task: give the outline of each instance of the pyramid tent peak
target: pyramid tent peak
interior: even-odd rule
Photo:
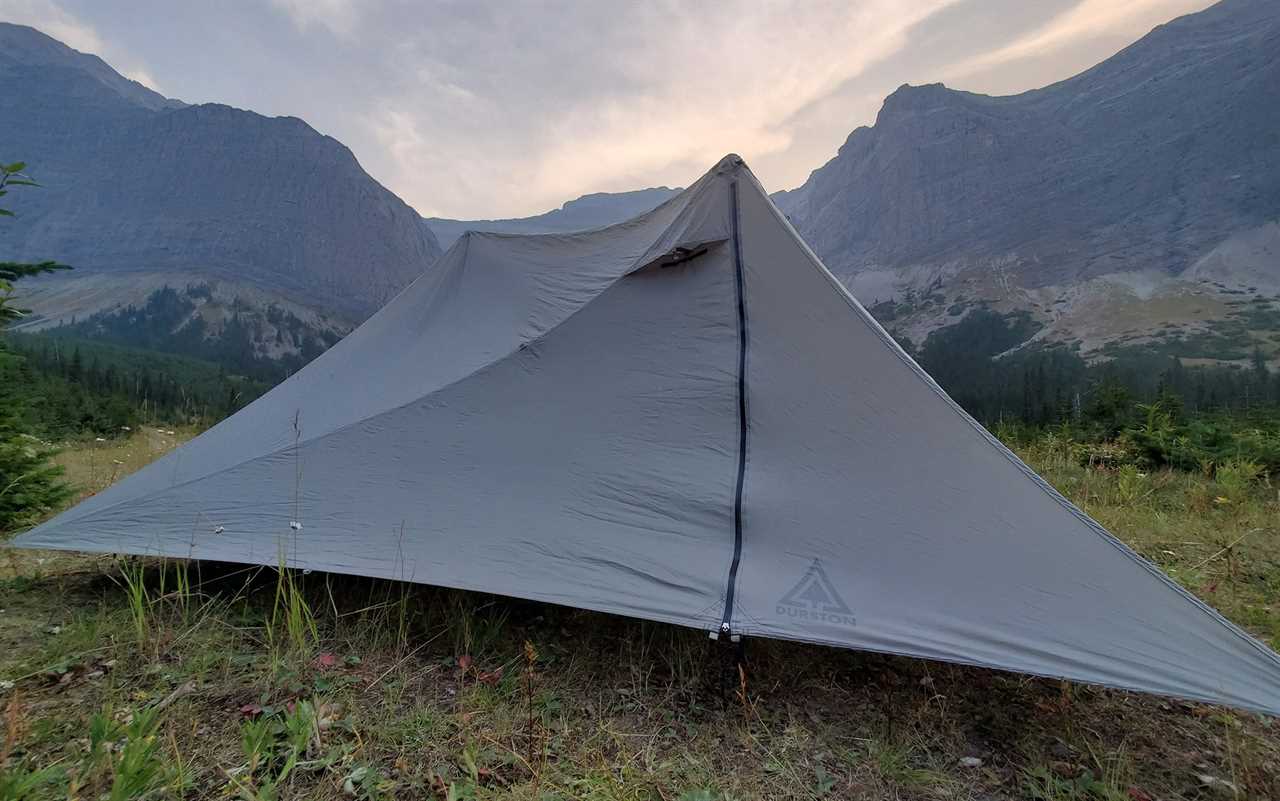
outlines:
[[[722,157],[713,169],[714,172],[722,174],[742,170],[749,171],[749,168],[743,158],[735,153],[730,153]]]

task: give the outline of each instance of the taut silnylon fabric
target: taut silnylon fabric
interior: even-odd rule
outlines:
[[[743,456],[741,555],[728,622],[733,632],[974,664],[1280,713],[1280,658],[1176,585],[1057,494],[954,404],[887,335],[805,246],[739,158],[730,155],[685,192],[637,220],[597,231],[544,236],[467,235],[379,314],[291,379],[222,424],[110,489],[16,539],[18,547],[149,554],[292,566],[474,589],[716,630],[722,623],[734,550],[737,470]],[[742,262],[742,314],[736,298],[735,258]]]
[[[1280,659],[1200,603],[1063,499],[946,397],[813,256],[749,174],[743,176],[740,200],[749,320],[748,405],[750,412],[743,546],[734,627],[747,635],[780,637],[999,668],[1276,712],[1280,699]]]

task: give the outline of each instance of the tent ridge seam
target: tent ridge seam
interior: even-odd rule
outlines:
[[[725,597],[725,606],[720,628],[722,633],[732,634],[732,620],[735,604],[736,585],[743,544],[743,527],[742,512],[748,441],[747,390],[746,386],[748,339],[746,304],[740,232],[738,182],[735,176],[729,183],[730,205],[730,225],[734,264],[735,289],[738,329],[738,374],[737,378],[739,439],[733,514],[734,541],[733,554],[729,569]]]
[[[910,357],[883,327],[866,312],[843,284],[825,266],[778,208],[771,201],[766,204],[775,217],[797,241],[810,264],[833,285],[863,323],[954,412],[1013,465],[1051,498],[1097,535],[1151,575],[1189,601],[1202,612],[1244,641],[1274,666],[1280,667],[1280,657],[1206,603],[1176,582],[1153,564],[1131,549],[1055,489],[966,412]],[[757,189],[767,196],[762,187],[755,181]]]

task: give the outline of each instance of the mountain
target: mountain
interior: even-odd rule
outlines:
[[[442,251],[415,211],[365,173],[347,147],[292,117],[272,118],[218,104],[190,105],[165,97],[119,75],[98,57],[80,53],[29,27],[0,23],[0,159],[25,161],[42,188],[19,191],[7,198],[18,216],[0,228],[0,260],[60,260],[76,270],[24,283],[24,302],[38,313],[26,326],[45,327],[98,314],[143,313],[154,293],[166,285],[182,294],[191,311],[177,326],[199,317],[207,337],[217,337],[228,322],[251,334],[259,357],[303,352],[294,339],[330,340],[352,328],[423,271]],[[285,332],[271,321],[287,313],[305,332]]]
[[[444,248],[448,247],[466,232],[471,230],[488,232],[528,234],[533,233],[561,233],[587,230],[602,227],[626,220],[651,210],[682,190],[663,186],[619,193],[597,193],[585,195],[565,203],[560,208],[539,215],[523,218],[466,221],[443,218],[426,218],[426,223]]]
[[[1280,346],[1280,188],[1280,4],[1270,0],[1226,0],[1202,12],[1173,20],[1099,65],[1068,80],[1015,96],[991,97],[933,85],[901,87],[886,99],[874,125],[856,129],[833,158],[797,189],[774,197],[822,259],[899,334],[917,343],[977,308],[1030,315],[1035,342],[1066,342],[1096,356],[1119,344],[1181,348],[1183,355],[1213,357],[1225,331],[1274,356]]]

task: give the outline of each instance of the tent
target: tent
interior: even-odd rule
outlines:
[[[288,381],[185,446],[15,540],[20,546],[276,564],[477,590],[695,627],[718,635],[781,638],[1017,671],[1280,713],[1280,657],[1186,592],[1063,498],[948,398],[819,262],[737,156],[729,156],[683,193],[637,219],[588,233],[534,235],[470,233],[374,317]]]

